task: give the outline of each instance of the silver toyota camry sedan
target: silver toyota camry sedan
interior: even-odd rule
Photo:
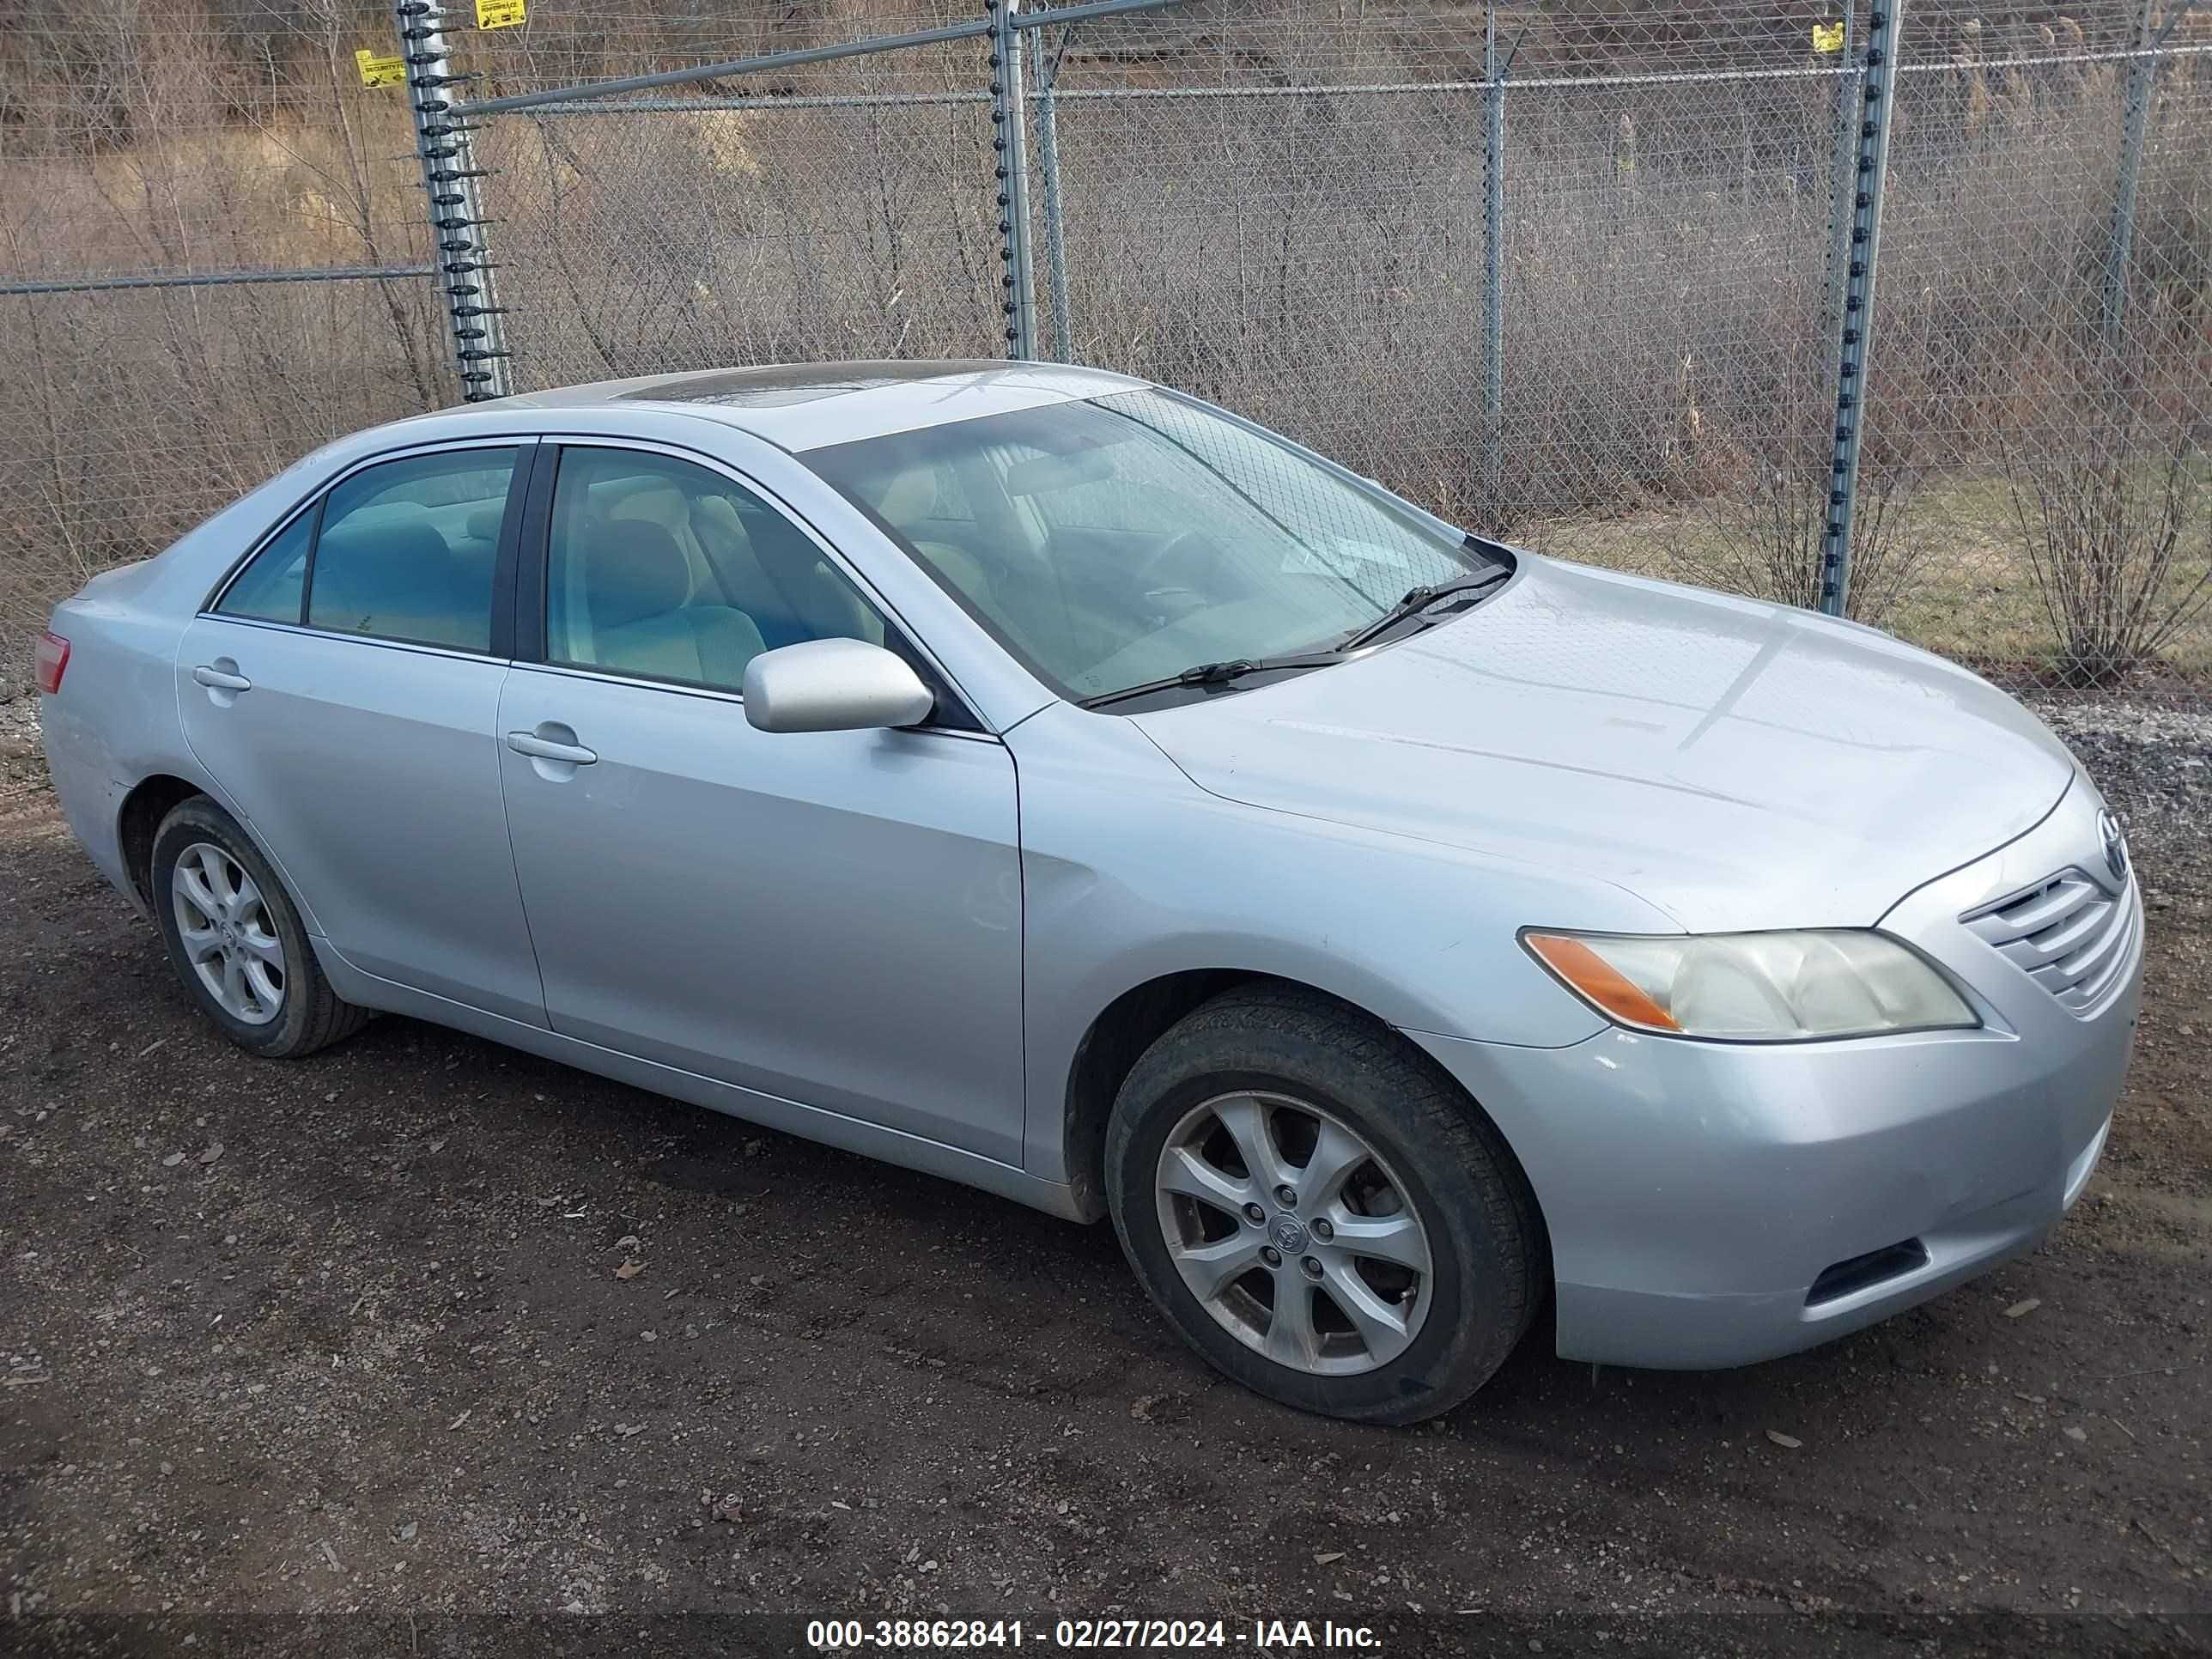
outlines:
[[[1922,1301],[2033,1246],[2081,1193],[2102,1149],[2136,1020],[2142,915],[2118,825],[2064,748],[2025,709],[1973,675],[1870,630],[1786,608],[1573,566],[1473,537],[1259,426],[1160,386],[1096,371],[1025,365],[861,363],[666,376],[506,399],[378,428],[320,449],[149,561],[101,575],[58,609],[39,650],[46,742],[61,805],[94,863],[158,925],[181,982],[216,1028],[255,1054],[304,1056],[384,1010],[447,1024],[638,1085],[1115,1229],[1165,1318],[1216,1368],[1278,1401],[1358,1420],[1416,1421],[1476,1390],[1550,1302],[1561,1356],[1645,1367],[1729,1366],[1808,1347]]]

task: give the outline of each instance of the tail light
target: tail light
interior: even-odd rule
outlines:
[[[35,651],[36,679],[40,691],[48,696],[58,694],[70,659],[70,647],[69,640],[46,630],[40,635]]]

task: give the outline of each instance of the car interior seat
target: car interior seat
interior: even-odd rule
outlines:
[[[741,684],[745,665],[765,647],[760,630],[746,614],[729,605],[693,602],[692,571],[685,553],[665,526],[644,519],[590,523],[582,527],[580,616],[568,616],[568,647],[579,659],[623,672],[735,689]]]
[[[382,516],[364,526],[352,516],[319,537],[314,556],[308,621],[315,627],[479,650],[488,649],[491,572],[487,565],[477,580],[463,580],[445,540],[426,520]]]
[[[883,621],[841,574],[835,571],[820,549],[785,517],[764,505],[709,495],[695,500],[694,507],[711,544],[732,550],[738,564],[773,596],[770,605],[793,639],[852,638],[878,645],[884,643]]]
[[[882,487],[875,507],[879,515],[901,533],[923,560],[980,611],[994,620],[1004,622],[988,568],[982,560],[969,549],[921,534],[918,527],[931,517],[938,499],[938,483],[933,470],[925,463],[894,474]]]

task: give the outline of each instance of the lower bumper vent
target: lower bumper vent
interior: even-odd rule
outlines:
[[[1844,1297],[1884,1281],[1926,1267],[1929,1258],[1923,1245],[1916,1237],[1830,1265],[1816,1278],[1807,1297],[1808,1307]]]

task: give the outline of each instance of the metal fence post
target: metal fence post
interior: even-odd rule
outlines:
[[[1862,75],[1857,151],[1850,188],[1851,217],[1837,342],[1836,415],[1819,589],[1819,609],[1832,616],[1844,616],[1848,593],[1851,523],[1858,473],[1872,325],[1881,214],[1893,119],[1893,75],[1904,0],[1873,0]]]
[[[459,100],[448,89],[469,78],[452,70],[441,0],[400,0],[392,7],[407,71],[408,96],[428,201],[437,275],[445,301],[455,365],[465,400],[473,402],[503,396],[512,390],[509,360],[483,230],[486,222],[478,182],[486,175],[474,162],[469,136],[477,129],[456,112]]]
[[[986,0],[993,24],[991,55],[994,136],[1003,276],[1005,331],[1009,358],[1030,361],[1036,356],[1033,278],[1027,193],[1026,99],[1024,93],[1022,60],[1023,43],[1014,19],[1021,0]]]
[[[1484,319],[1484,510],[1491,516],[1487,529],[1502,528],[1504,459],[1503,404],[1503,202],[1504,89],[1497,53],[1496,9],[1494,5],[1487,12],[1485,59],[1486,102],[1484,235],[1485,267]]]
[[[1059,46],[1041,64],[1037,104],[1039,160],[1042,179],[1048,285],[1053,317],[1054,361],[1073,362],[1072,306],[1068,284],[1056,119],[1056,81],[1070,31],[1063,31]]]
[[[1851,64],[1856,10],[1855,0],[1845,0],[1842,11],[1843,40],[1839,51],[1835,99],[1831,173],[1830,242],[1824,284],[1822,321],[1827,341],[1825,371],[1830,380],[1836,378],[1840,347],[1840,325],[1852,220],[1852,166],[1857,149],[1860,71]]]
[[[2154,31],[2156,0],[2143,0],[2137,43],[2141,53],[2130,59],[2126,75],[2122,143],[2114,210],[2100,298],[2100,318],[2107,345],[2118,345],[2124,315],[2142,152],[2160,61],[2157,53],[2167,36]],[[2175,21],[2187,6],[2177,7]]]

